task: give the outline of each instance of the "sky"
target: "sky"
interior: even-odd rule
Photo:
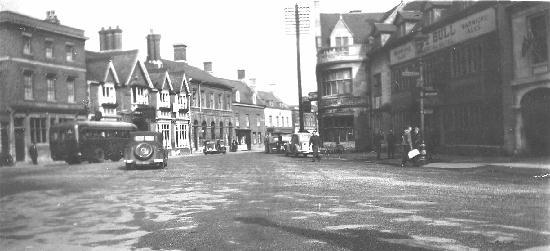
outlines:
[[[296,0],[193,0],[120,1],[110,0],[96,0],[86,1],[64,0],[0,0],[0,8],[42,19],[46,17],[46,11],[53,9],[63,25],[83,29],[87,38],[86,50],[99,51],[99,38],[98,31],[103,27],[107,28],[119,26],[122,30],[122,50],[140,49],[140,59],[145,60],[147,52],[146,37],[151,31],[161,35],[161,57],[165,59],[173,59],[173,44],[182,43],[187,45],[187,61],[192,65],[203,69],[203,62],[211,61],[213,65],[213,74],[220,78],[237,79],[237,69],[246,70],[246,78],[255,78],[259,90],[273,91],[288,104],[297,104],[298,97],[295,35],[287,34],[284,19],[284,9],[295,5]],[[346,13],[352,10],[361,10],[365,12],[384,12],[399,4],[399,0],[386,1],[346,0],[320,0],[320,13]],[[301,55],[302,93],[305,97],[308,92],[316,91],[315,67],[316,61],[314,29],[300,38]],[[313,0],[301,0],[299,4],[313,7]],[[311,19],[312,28],[314,23]]]

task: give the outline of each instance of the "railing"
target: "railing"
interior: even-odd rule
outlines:
[[[317,63],[319,64],[337,61],[357,60],[361,60],[365,58],[366,54],[365,45],[352,45],[345,47],[334,47],[324,48],[318,51],[317,56]]]
[[[366,97],[346,96],[338,96],[336,97],[322,97],[319,102],[319,107],[322,108],[332,107],[345,106],[366,106],[367,102]]]

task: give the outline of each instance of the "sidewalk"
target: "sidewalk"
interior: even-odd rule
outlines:
[[[550,170],[550,156],[544,157],[517,158],[502,156],[493,156],[489,157],[477,156],[468,156],[444,154],[437,154],[431,162],[421,167],[428,168],[459,169],[475,168],[487,166],[517,168],[543,169]],[[345,153],[340,155],[340,159],[335,153],[331,155],[327,158],[332,159],[350,160],[365,161],[384,164],[399,166],[401,162],[401,158],[400,154],[396,154],[394,159],[387,159],[386,153],[382,154],[380,160],[376,160],[376,152],[369,152],[367,153]]]

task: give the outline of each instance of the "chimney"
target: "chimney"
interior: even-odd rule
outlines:
[[[112,29],[109,25],[109,28],[105,31],[105,35],[106,39],[105,40],[106,49],[104,50],[112,50],[113,48],[113,35],[111,31]]]
[[[238,72],[238,80],[244,82],[245,80],[245,70],[241,69],[239,69]]]
[[[205,62],[203,63],[204,67],[204,71],[205,71],[211,74],[213,73],[212,70],[212,62]]]
[[[111,30],[113,41],[113,47],[110,49],[115,50],[121,50],[122,48],[122,31],[119,27],[118,24],[116,28]]]
[[[175,44],[173,45],[174,51],[174,61],[186,61],[186,47],[188,47],[184,44]]]
[[[160,53],[160,41],[161,35],[159,34],[154,34],[152,29],[149,35],[147,35],[147,53],[148,51],[147,61],[150,63],[156,64],[160,64],[160,58],[161,60]]]
[[[100,47],[100,51],[104,51],[109,49],[107,48],[109,48],[107,39],[106,34],[106,30],[102,27],[100,31],[98,32],[99,34]]]
[[[55,16],[55,11],[53,10],[51,10],[46,12],[46,17],[45,21],[56,24],[60,24],[60,22],[56,15]]]

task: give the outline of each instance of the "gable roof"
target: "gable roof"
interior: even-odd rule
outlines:
[[[161,59],[164,68],[167,68],[169,72],[184,72],[189,82],[190,81],[195,81],[209,84],[223,88],[231,88],[231,86],[226,85],[223,81],[213,76],[209,73],[196,67],[190,65],[184,62],[178,62],[169,60]]]
[[[343,21],[348,28],[353,34],[354,43],[365,43],[371,34],[372,30],[372,23],[379,21],[380,19],[384,17],[385,13],[347,13],[343,14],[337,13],[325,14],[327,13],[320,13],[321,31],[321,36],[324,43],[329,39],[333,29],[340,19],[341,15]]]
[[[401,19],[408,21],[418,21],[422,19],[422,12],[418,11],[398,11],[397,15],[396,20]]]
[[[375,23],[374,26],[375,30],[373,31],[376,33],[391,33],[396,31],[397,29],[397,27],[396,26],[392,24],[382,23]]]
[[[86,51],[87,59],[94,60],[101,60],[110,59],[112,62],[117,73],[119,80],[119,86],[127,86],[133,73],[138,65],[144,74],[144,77],[147,82],[148,87],[154,88],[149,77],[147,70],[142,62],[138,60],[138,49],[135,50],[127,50],[129,51],[118,50],[102,51],[98,52]]]
[[[179,93],[183,91],[186,93],[184,94],[189,94],[189,87],[186,75],[182,72],[168,72],[169,75],[172,81],[172,84],[174,92]]]
[[[166,69],[148,69],[150,77],[154,87],[159,91],[163,90],[167,88],[170,92],[174,90],[172,83],[172,81]],[[166,86],[166,83],[168,83],[168,86]]]
[[[254,105],[253,102],[252,98],[254,93],[252,89],[245,83],[241,81],[232,80],[220,78],[222,79],[219,79],[225,82],[225,84],[229,85],[233,88],[233,92],[236,94],[237,90],[239,92],[240,98],[240,103]],[[263,105],[264,103],[260,101],[260,100],[257,94],[256,100],[256,104],[255,105]],[[236,95],[234,95],[233,96],[233,102],[236,102]]]
[[[92,59],[86,58],[86,80],[91,81],[98,82],[106,82],[111,73],[114,79],[115,85],[119,85],[119,79],[113,64],[111,60],[106,58],[96,59]]]

